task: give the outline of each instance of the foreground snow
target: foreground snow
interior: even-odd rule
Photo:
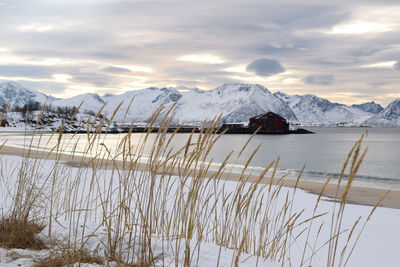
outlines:
[[[400,232],[397,225],[400,220],[400,210],[384,208],[378,208],[372,218],[368,223],[347,266],[397,266],[398,244],[400,240]],[[95,206],[89,219],[82,220],[77,218],[74,222],[63,220],[64,216],[58,216],[50,232],[48,225],[39,235],[44,241],[48,241],[48,233],[52,232],[52,238],[62,242],[69,238],[72,228],[78,230],[74,237],[83,237],[83,241],[77,238],[76,242],[85,242],[85,247],[91,250],[105,251],[106,235],[106,229],[99,226],[99,217],[94,216],[102,213],[101,207]],[[208,241],[198,242],[195,236],[191,241],[191,247],[195,252],[198,248],[200,254],[193,252],[192,266],[215,266],[219,259],[219,266],[231,266],[236,256],[235,250],[220,247]],[[152,243],[154,254],[161,257],[155,266],[182,266],[182,257],[177,257],[185,252],[185,242],[180,239],[166,241],[162,236],[152,235]],[[47,255],[47,251],[34,251],[14,249],[10,250],[0,249],[0,266],[32,266],[35,260],[41,259]],[[323,246],[312,262],[312,266],[326,266],[326,246],[322,245],[329,237],[329,226],[331,218],[329,214],[320,218],[314,222],[316,226],[322,222],[326,225],[318,236],[316,231],[312,231],[308,242],[313,242],[318,237],[318,246]],[[2,181],[11,189],[18,176],[17,169],[25,159],[14,156],[1,156]],[[46,176],[55,164],[65,173],[61,174],[67,177],[75,176],[77,172],[84,173],[88,180],[93,174],[91,169],[86,169],[70,167],[62,162],[58,163],[49,160],[36,163],[42,176]],[[304,217],[311,217],[317,196],[305,192],[301,190],[297,190],[293,203],[293,212],[299,212],[304,209]],[[350,228],[360,215],[366,218],[371,211],[371,207],[348,204],[344,215],[343,228]],[[242,254],[239,261],[239,266],[280,266],[281,264],[263,260],[250,255]],[[306,236],[302,235],[293,245],[290,254],[290,259],[293,266],[298,266],[301,259]],[[2,186],[0,190],[1,214],[7,214],[12,200],[8,194],[6,186]],[[318,208],[318,213],[331,212],[335,204],[327,199],[323,199]],[[282,188],[277,207],[283,204],[286,195],[293,195],[293,188]],[[110,180],[115,174],[110,170],[101,170],[97,175],[105,182]],[[222,185],[227,193],[234,190],[239,183],[225,180]],[[81,195],[90,194],[90,186],[83,186],[80,190]],[[63,203],[56,203],[54,209],[63,214]],[[37,208],[43,214],[35,214],[35,216],[47,216],[48,209]],[[83,264],[79,266],[94,266],[96,265]]]

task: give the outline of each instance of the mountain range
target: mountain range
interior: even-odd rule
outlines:
[[[247,123],[249,118],[269,111],[277,112],[291,123],[307,126],[355,126],[364,125],[380,127],[400,127],[400,98],[394,101],[385,108],[374,102],[370,102],[359,105],[350,106],[332,102],[326,99],[311,94],[301,95],[289,95],[282,92],[271,93],[268,89],[261,85],[236,83],[226,84],[211,90],[190,89],[184,93],[179,92],[175,87],[161,88],[154,87],[138,90],[132,90],[120,95],[108,94],[101,96],[97,94],[88,93],[64,99],[51,97],[33,89],[28,89],[15,82],[1,82],[0,87],[0,106],[10,101],[9,108],[20,107],[29,102],[37,102],[51,105],[55,107],[78,107],[83,100],[81,112],[96,112],[104,105],[104,113],[111,115],[119,104],[123,102],[115,116],[115,120],[119,122],[129,122],[133,119],[137,122],[146,122],[157,108],[163,105],[166,111],[174,105],[174,123],[199,124],[205,120],[210,120],[223,113],[221,121],[227,123]]]

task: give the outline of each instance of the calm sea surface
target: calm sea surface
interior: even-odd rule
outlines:
[[[247,147],[242,156],[235,162],[237,153],[231,157],[234,170],[239,171],[242,165],[245,164],[250,155],[258,145],[263,144],[251,162],[249,171],[254,173],[261,172],[262,168],[280,156],[279,170],[280,174],[290,173],[293,178],[305,164],[306,170],[302,179],[315,180],[324,180],[331,176],[337,178],[349,151],[354,144],[360,137],[363,132],[368,132],[363,143],[363,147],[368,147],[368,153],[361,166],[355,184],[373,187],[400,189],[400,128],[307,128],[317,133],[306,135],[257,135]],[[214,169],[219,165],[232,150],[239,152],[248,139],[250,135],[224,135],[216,144],[209,157],[215,164]],[[23,134],[9,134],[1,133],[0,141],[7,139],[7,145],[23,146],[27,141]],[[124,135],[118,134],[114,135],[108,135],[104,142],[109,148],[114,148]],[[189,134],[176,134],[172,145],[178,148],[182,146],[187,142]],[[77,150],[83,150],[86,144],[86,135],[81,135]],[[133,134],[132,144],[139,143],[143,134]],[[48,144],[42,141],[40,148],[47,149],[53,145],[57,138],[52,138],[55,139]],[[151,135],[150,142],[156,135]],[[144,151],[149,154],[149,147]]]

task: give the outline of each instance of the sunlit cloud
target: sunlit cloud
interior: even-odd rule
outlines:
[[[262,77],[254,76],[239,76],[233,75],[228,77],[235,80],[237,80],[245,82],[266,82],[266,79]]]
[[[178,9],[173,2],[163,1],[161,5],[156,1],[85,1],[84,5],[78,1],[0,1],[7,6],[0,8],[1,26],[0,63],[5,69],[0,74],[3,79],[27,81],[36,89],[47,88],[52,92],[70,96],[85,92],[121,92],[153,86],[169,86],[211,89],[231,80],[252,83],[259,83],[272,90],[282,90],[328,96],[331,100],[337,91],[362,92],[378,98],[385,94],[385,104],[390,101],[388,93],[398,94],[399,75],[400,63],[394,64],[391,60],[399,61],[400,4],[393,0],[386,0],[384,4],[377,0],[351,1],[340,0],[327,4],[309,0],[288,1],[256,0],[227,6],[221,2],[205,0],[196,3],[196,9],[190,3],[182,2],[182,8]],[[369,85],[385,82],[384,92]],[[304,77],[311,74],[318,74],[310,78],[312,84],[305,83]],[[341,95],[349,102],[356,100],[353,95]],[[11,3],[17,7],[13,10],[8,8]]]
[[[53,24],[31,23],[33,24],[27,24],[18,26],[17,29],[18,30],[24,32],[46,32],[51,30],[54,29],[55,25]]]
[[[74,79],[73,78],[71,75],[67,74],[53,74],[52,76],[55,81],[63,83],[67,83],[70,79]]]
[[[398,15],[400,10],[399,6],[385,7],[371,7],[367,7],[359,8],[353,11],[351,19],[345,22],[335,25],[331,30],[324,32],[331,34],[350,34],[361,35],[371,33],[382,33],[396,31],[400,28],[400,19]]]
[[[193,62],[197,63],[214,64],[221,64],[225,62],[223,59],[217,56],[211,55],[186,55],[178,58],[178,61]]]
[[[394,25],[390,24],[361,21],[351,22],[333,27],[330,31],[326,31],[326,33],[333,34],[357,34],[376,33],[380,33],[387,32],[395,30],[395,29]]]
[[[295,84],[299,82],[300,80],[301,82],[301,78],[297,78],[289,77],[288,78],[284,78],[282,81],[283,83],[290,84]]]
[[[242,66],[236,66],[225,68],[224,67],[223,71],[228,72],[244,73],[246,72],[246,66],[244,65],[240,65]]]
[[[87,93],[95,93],[97,92],[99,88],[91,86],[83,85],[70,85],[67,90],[68,92],[67,96],[70,97],[75,95],[82,94],[82,92]],[[63,94],[60,96],[64,96],[67,94]]]
[[[40,82],[51,82],[55,81],[53,79],[41,78],[35,78],[19,76],[0,76],[0,80],[18,81],[23,81]]]
[[[382,96],[389,98],[395,98],[395,99],[399,98],[399,94],[397,93],[388,93],[390,94],[385,94]]]
[[[360,66],[363,68],[392,68],[396,65],[397,61],[387,61],[383,62],[379,62],[371,64]]]
[[[72,65],[82,63],[82,61],[78,60],[73,60],[58,58],[53,58],[33,57],[29,57],[19,56],[11,54],[5,54],[7,55],[2,55],[0,58],[0,64],[16,64],[25,65],[46,66],[68,65]],[[3,51],[6,52],[8,51]]]

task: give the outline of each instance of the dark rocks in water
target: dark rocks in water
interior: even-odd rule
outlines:
[[[226,129],[226,134],[252,134],[256,131],[254,129],[243,125],[244,124],[224,124],[219,131],[220,132],[221,132]],[[273,135],[294,134],[314,134],[314,132],[305,129],[299,128],[295,130],[289,130],[283,131],[277,132],[279,131],[273,131],[269,132],[265,131],[260,131],[260,130],[255,134],[262,135]]]
[[[253,134],[254,130],[247,127],[242,124],[237,124],[227,128],[222,127],[218,129],[214,129],[214,133],[220,133],[226,129],[226,134]],[[125,126],[121,126],[119,127],[111,127],[108,132],[109,134],[118,133],[126,133],[130,131],[133,133],[143,133],[148,132],[149,128],[141,126],[136,126],[132,128]],[[281,132],[270,133],[264,132],[259,132],[256,134],[263,135],[273,135],[296,134],[314,134],[314,132],[305,129],[299,128],[298,129]],[[169,127],[166,132],[187,133],[192,133],[190,132],[199,133],[200,131],[199,127],[190,126],[179,127]],[[87,133],[87,130],[81,130],[77,132],[73,129],[64,129],[64,133]],[[150,132],[158,132],[160,128],[154,127]]]
[[[315,133],[306,129],[299,128],[295,130],[290,130],[289,133],[292,134],[313,134]]]

